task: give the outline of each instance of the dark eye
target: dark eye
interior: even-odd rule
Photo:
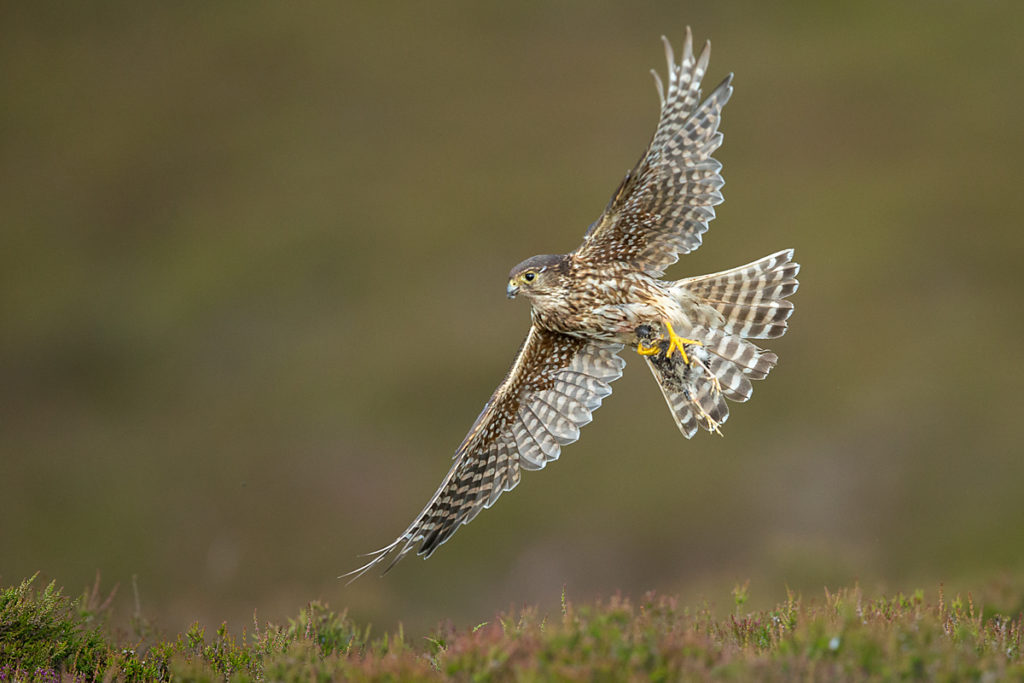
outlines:
[[[534,280],[536,276],[537,275],[533,272],[528,272],[523,275],[525,281],[530,282]]]

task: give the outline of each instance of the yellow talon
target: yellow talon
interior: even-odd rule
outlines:
[[[657,354],[660,350],[659,346],[655,344],[649,347],[645,345],[645,341],[639,341],[637,347],[637,354],[648,356]]]
[[[684,349],[684,344],[704,345],[700,341],[679,337],[674,331],[670,322],[666,320],[665,325],[667,329],[670,343],[665,355],[667,359],[671,356],[673,349],[678,350],[685,364],[689,365],[690,361]]]
[[[701,341],[681,337],[676,334],[670,322],[666,320],[664,324],[668,332],[669,344],[665,352],[665,359],[670,358],[673,350],[678,351],[683,360],[686,365],[690,365],[691,362],[685,350],[684,345],[688,344],[697,345],[703,345]],[[650,356],[658,354],[661,350],[660,342],[649,345],[645,339],[640,339],[637,344],[636,350],[639,355]]]

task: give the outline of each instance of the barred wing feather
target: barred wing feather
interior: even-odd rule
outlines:
[[[721,145],[722,135],[718,130],[723,107],[732,93],[731,74],[700,104],[701,86],[710,55],[710,44],[706,44],[699,56],[694,55],[691,31],[687,28],[682,60],[677,64],[670,43],[663,37],[668,65],[668,87],[654,73],[662,106],[660,120],[652,141],[640,162],[625,177],[603,214],[589,229],[576,253],[579,257],[595,263],[615,261],[631,263],[654,277],[662,276],[665,268],[678,260],[678,253],[688,253],[698,248],[711,220],[715,217],[714,207],[722,202],[720,188],[724,185],[720,163],[710,155]]]
[[[558,458],[562,447],[577,440],[582,426],[592,421],[592,413],[611,392],[610,383],[621,376],[625,361],[617,355],[622,345],[590,342],[533,326],[507,375],[486,405],[454,455],[454,463],[434,495],[412,523],[394,542],[370,554],[371,558],[365,565],[345,575],[355,578],[390,559],[385,572],[413,549],[427,558],[462,525],[471,521],[481,510],[494,504],[502,492],[512,489],[519,483],[522,470],[535,470]]]

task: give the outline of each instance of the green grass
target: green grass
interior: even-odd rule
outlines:
[[[212,634],[196,625],[173,639],[157,639],[143,620],[135,617],[131,635],[115,634],[109,626],[109,600],[103,603],[96,588],[73,600],[52,583],[39,589],[34,577],[0,591],[0,681],[117,680],[233,681],[426,680],[656,680],[701,679],[742,680],[991,680],[1024,679],[1024,617],[976,604],[970,595],[951,599],[939,591],[929,600],[922,591],[870,599],[857,587],[828,591],[813,600],[790,593],[785,602],[768,611],[746,613],[747,586],[733,591],[734,614],[716,619],[707,605],[685,608],[674,597],[650,593],[637,602],[619,596],[592,604],[574,605],[563,594],[560,608],[549,615],[533,607],[506,613],[480,625],[442,626],[423,639],[410,639],[401,631],[374,636],[369,628],[319,602],[310,603],[284,625],[254,623],[237,637],[224,624]],[[1022,605],[1020,593],[1010,598]]]

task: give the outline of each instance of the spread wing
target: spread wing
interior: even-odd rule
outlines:
[[[394,554],[385,571],[389,569],[418,545],[417,554],[428,557],[462,525],[472,520],[480,510],[494,504],[500,495],[519,484],[521,470],[537,470],[559,457],[561,447],[578,440],[581,427],[591,421],[592,413],[611,392],[610,383],[621,376],[625,361],[617,355],[622,345],[589,342],[532,326],[508,374],[489,400],[455,453],[453,465],[432,498],[405,531],[392,543],[371,554],[372,559],[361,567],[342,576],[353,576],[353,580]]]
[[[697,58],[693,52],[691,31],[687,29],[682,61],[676,65],[670,43],[663,36],[668,64],[668,89],[664,88],[661,79],[653,70],[661,102],[661,113],[658,127],[646,153],[636,167],[627,174],[601,217],[590,227],[576,253],[578,257],[596,263],[613,261],[628,262],[656,277],[661,275],[666,267],[677,261],[679,253],[688,253],[699,247],[710,222],[715,216],[714,207],[723,201],[719,190],[725,182],[720,174],[721,164],[710,155],[722,144],[722,135],[718,130],[722,109],[732,93],[731,74],[701,103],[701,81],[706,71],[710,53],[709,42]]]

